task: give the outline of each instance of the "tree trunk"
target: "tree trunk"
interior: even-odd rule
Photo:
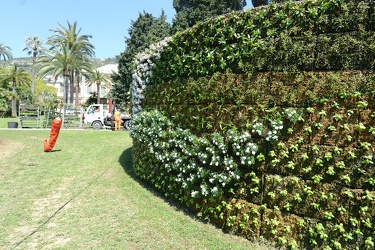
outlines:
[[[33,66],[31,70],[32,70],[32,84],[31,88],[32,96],[33,100],[35,97],[35,70],[34,66],[36,59],[37,52],[34,49],[33,53],[33,57],[32,62],[33,60]]]
[[[68,103],[69,99],[68,97],[69,91],[69,84],[68,77],[70,76],[64,76],[65,80],[64,78],[64,98],[63,96],[64,105]]]
[[[100,104],[100,84],[97,83],[97,104]]]
[[[71,101],[68,103],[73,104],[74,104],[74,92],[75,94],[74,87],[74,71],[72,71],[70,75],[71,75],[70,84],[70,97],[69,101]]]
[[[80,73],[76,72],[76,81],[75,96],[75,107],[78,107],[79,105],[79,97],[80,87],[79,83],[80,84],[79,74]]]
[[[13,95],[12,100],[12,112],[11,116],[13,117],[17,117],[17,107],[16,92],[17,92],[16,89],[16,83],[13,83],[13,87],[12,91]]]

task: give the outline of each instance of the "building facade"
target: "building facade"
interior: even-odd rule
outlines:
[[[97,92],[97,85],[94,83],[90,85],[85,78],[86,77],[81,76],[79,80],[79,84],[78,105],[86,102],[93,94]],[[47,75],[45,79],[46,84],[53,87],[57,90],[57,98],[63,100],[64,90],[64,79],[61,75],[55,80],[52,75]],[[108,64],[96,69],[101,72],[108,75],[110,80],[111,80],[110,75],[118,72],[118,64]],[[100,84],[100,94],[101,100],[105,103],[107,103],[107,94],[111,91],[112,87],[112,82],[109,84]],[[75,88],[73,92],[74,94],[74,99],[73,103],[67,103],[73,105],[76,103]]]

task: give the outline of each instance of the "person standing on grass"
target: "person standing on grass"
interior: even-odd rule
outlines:
[[[116,131],[120,131],[121,123],[121,112],[120,114],[121,110],[120,109],[116,109],[118,110],[114,113],[115,132]]]

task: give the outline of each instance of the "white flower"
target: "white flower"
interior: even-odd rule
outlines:
[[[215,187],[211,189],[211,193],[215,196],[219,195],[218,194],[218,189],[219,188]]]
[[[196,197],[200,194],[199,193],[198,191],[192,191],[191,193],[191,197],[195,198]]]

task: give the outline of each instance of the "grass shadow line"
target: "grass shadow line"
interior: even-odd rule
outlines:
[[[121,154],[119,158],[119,162],[125,172],[134,179],[136,179],[137,178],[134,171],[132,157],[132,147],[129,147]]]
[[[61,152],[61,149],[56,149],[58,150],[44,151],[44,152],[48,153]]]
[[[127,174],[137,182],[144,188],[150,192],[157,197],[161,199],[166,203],[175,209],[182,212],[187,216],[195,220],[198,220],[207,225],[207,221],[198,218],[195,213],[191,211],[185,206],[174,199],[170,197],[166,197],[161,191],[157,189],[153,186],[137,176],[134,171],[133,163],[132,148],[131,146],[130,148],[128,148],[124,151],[123,152],[119,158],[119,162],[121,165],[126,174]]]

